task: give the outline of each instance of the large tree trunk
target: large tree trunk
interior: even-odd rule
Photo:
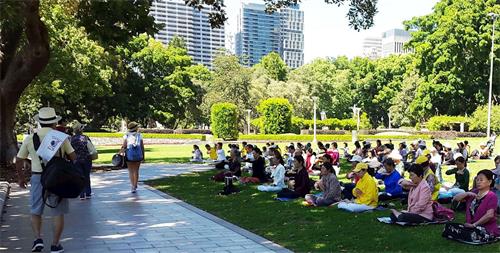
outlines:
[[[49,57],[49,42],[47,29],[40,18],[39,9],[39,0],[33,0],[29,1],[7,1],[2,4],[9,5],[22,5],[16,21],[22,22],[22,25],[7,27],[0,27],[0,118],[0,172],[13,163],[17,150],[16,139],[14,130],[16,110],[17,104],[22,93],[39,73],[45,68],[48,63]]]

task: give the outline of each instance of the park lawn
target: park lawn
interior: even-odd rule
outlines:
[[[218,196],[217,193],[223,189],[223,183],[214,182],[208,179],[219,171],[214,170],[200,173],[192,173],[163,179],[148,181],[147,183],[158,189],[208,212],[277,243],[295,252],[331,252],[335,251],[358,252],[458,252],[500,252],[500,243],[478,247],[458,243],[441,237],[441,233],[444,225],[434,225],[418,227],[403,227],[379,223],[375,218],[390,215],[388,210],[357,214],[348,213],[333,207],[314,208],[301,205],[301,200],[286,202],[281,202],[274,200],[275,194],[256,191],[256,185],[236,185],[243,191],[229,196]],[[341,175],[343,181],[345,173],[350,169],[348,163],[343,163]],[[456,222],[464,222],[464,213],[457,213]],[[395,204],[400,208],[400,203]]]
[[[172,144],[170,145],[149,145],[145,146],[145,157],[147,163],[184,163],[188,162],[191,158],[192,145],[185,144],[177,145]],[[99,158],[93,162],[95,164],[110,164],[113,155],[117,153],[120,149],[120,146],[98,146],[97,149],[99,154]]]

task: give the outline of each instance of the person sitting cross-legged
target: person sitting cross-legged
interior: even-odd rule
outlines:
[[[280,152],[278,150],[274,150],[274,156],[270,158],[271,166],[274,167],[272,170],[271,178],[273,179],[273,183],[270,185],[259,185],[257,189],[260,191],[269,192],[278,192],[285,188],[286,186],[284,182],[285,176],[285,172],[284,161],[282,157]]]
[[[310,192],[309,175],[305,167],[305,162],[303,157],[299,155],[295,155],[293,161],[293,167],[297,172],[294,178],[293,183],[294,190],[290,190],[287,188],[285,188],[281,191],[276,195],[280,198],[288,198],[293,199],[298,198],[302,198]]]
[[[353,196],[356,198],[353,202],[345,200],[339,203],[338,208],[346,210],[352,212],[362,212],[374,209],[378,203],[378,189],[375,181],[372,176],[371,177],[367,171],[369,166],[365,163],[358,163],[353,171],[356,175],[360,178],[355,187],[352,191]]]
[[[394,222],[400,222],[419,223],[428,222],[433,219],[432,197],[432,193],[427,181],[423,179],[424,173],[423,167],[417,164],[413,164],[409,169],[410,177],[411,181],[416,186],[411,188],[408,197],[408,210],[398,211],[392,208],[391,220]]]
[[[323,163],[321,166],[321,179],[315,184],[315,188],[322,191],[322,196],[318,196],[311,194],[307,194],[305,197],[306,201],[311,205],[318,206],[328,206],[332,204],[341,200],[341,187],[339,182],[335,174],[334,175],[334,170],[333,166],[329,163]]]
[[[452,239],[468,242],[488,242],[496,240],[496,237],[500,237],[500,232],[497,223],[497,216],[496,212],[497,204],[497,196],[491,189],[494,184],[493,178],[495,174],[490,170],[485,169],[478,172],[475,181],[476,188],[472,191],[458,194],[454,197],[455,201],[466,201],[466,224],[449,223],[445,226],[445,230],[443,232],[443,236]]]
[[[395,170],[395,163],[391,158],[387,158],[384,162],[384,168],[378,171],[375,175],[375,179],[383,179],[385,187],[385,192],[380,193],[378,197],[379,201],[387,201],[393,199],[401,198],[403,196],[403,192],[402,188],[398,183],[401,178],[401,176],[397,170]]]

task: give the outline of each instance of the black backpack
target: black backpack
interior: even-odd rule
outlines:
[[[54,208],[58,205],[63,198],[77,198],[83,190],[85,185],[84,181],[84,177],[81,171],[75,167],[72,161],[69,161],[63,158],[61,153],[60,157],[56,156],[52,157],[46,164],[43,163],[41,157],[40,159],[43,170],[41,177],[41,183],[43,187],[43,195],[44,203],[48,206]],[[49,205],[46,201],[48,194],[49,193],[56,195],[59,199],[56,205],[54,206]],[[35,132],[33,139],[35,150],[38,150],[41,143],[39,137]]]

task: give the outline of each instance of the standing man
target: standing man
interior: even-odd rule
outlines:
[[[31,169],[32,171],[30,193],[31,221],[35,239],[32,248],[32,252],[41,252],[44,246],[41,234],[42,218],[44,207],[43,192],[43,188],[41,184],[41,176],[43,169],[39,156],[36,152],[33,141],[33,134],[32,134],[24,140],[20,149],[17,155],[16,163],[16,167],[19,179],[18,183],[21,188],[26,188],[26,183],[23,177],[22,171],[24,164],[30,156],[31,160]],[[54,224],[53,239],[51,247],[51,253],[57,253],[65,251],[59,242],[64,228],[64,214],[68,213],[69,207],[68,199],[62,199],[60,203],[54,208],[50,208],[50,212],[53,217]],[[39,137],[42,143],[44,138],[50,132],[55,129],[57,122],[62,118],[56,115],[54,108],[46,107],[42,107],[34,118],[39,123],[41,127],[36,133]],[[68,139],[65,139],[59,148],[60,152],[56,152],[55,156],[59,156],[61,153],[73,161],[76,159],[76,155]],[[53,196],[48,195],[47,202],[51,202]]]

